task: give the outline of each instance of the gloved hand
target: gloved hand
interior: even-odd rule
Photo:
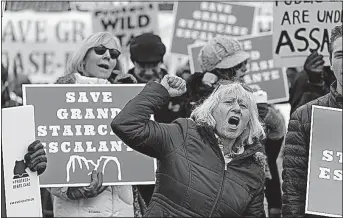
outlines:
[[[92,198],[97,196],[103,192],[107,187],[106,186],[102,186],[103,180],[103,175],[101,172],[97,172],[94,170],[93,169],[91,176],[91,181],[89,186],[83,187],[69,187],[67,193],[68,198],[72,200],[77,200],[81,199]]]
[[[257,105],[259,116],[262,120],[264,120],[268,112],[268,105],[265,103],[258,103]]]
[[[36,140],[28,146],[28,152],[24,155],[25,164],[31,171],[36,172],[37,170],[38,174],[39,175],[40,175],[45,171],[47,164],[47,159],[45,151],[43,146],[39,140]]]
[[[137,81],[135,77],[130,74],[118,74],[114,81],[116,83],[128,84],[137,83]]]
[[[323,72],[324,64],[323,55],[319,55],[317,51],[314,51],[308,56],[304,64],[304,69],[308,76],[308,79],[310,83],[320,83],[322,80],[323,76]]]
[[[114,70],[111,74],[109,78],[108,79],[109,82],[113,84],[121,83],[122,84],[128,84],[137,83],[137,81],[135,77],[133,75],[129,74],[122,73],[122,72],[118,70]]]

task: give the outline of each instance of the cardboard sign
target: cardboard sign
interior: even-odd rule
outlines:
[[[46,151],[49,162],[47,169],[41,177],[41,187],[85,186],[89,185],[91,170],[96,170],[101,171],[104,175],[104,180],[103,185],[142,184],[153,184],[155,181],[155,166],[154,159],[132,150],[132,149],[125,144],[113,133],[110,125],[113,119],[121,110],[125,106],[127,102],[133,98],[143,89],[144,85],[28,85],[24,85],[24,104],[35,105],[35,120],[36,138],[42,141]]]
[[[244,5],[228,2],[219,2],[181,1],[174,4],[175,19],[171,49],[171,53],[182,55],[188,55],[187,48],[188,45],[193,44],[197,41],[208,41],[218,35],[240,36],[251,35],[253,31],[253,25],[256,14],[256,9],[254,6]]]
[[[157,20],[158,4],[151,2],[149,3],[138,3],[112,8],[104,9],[95,9],[93,12],[93,26],[94,32],[102,32],[104,31],[111,32],[120,40],[121,44],[125,49],[129,44],[130,40],[134,37],[144,33],[152,32],[158,35],[158,18]]]
[[[289,97],[289,90],[286,72],[284,68],[276,68],[273,64],[271,39],[272,41],[272,33],[266,33],[251,37],[242,37],[238,40],[242,43],[243,50],[250,53],[250,59],[247,65],[247,74],[244,78],[245,83],[252,87],[252,88],[261,89],[267,92],[268,96],[268,103],[276,103],[281,102],[288,101]],[[200,45],[193,45],[189,46],[189,51],[190,65],[191,71],[198,72],[202,72],[200,66],[198,59],[198,56],[203,45],[199,44]]]
[[[77,48],[80,42],[92,33],[91,22],[91,14],[79,12],[60,12],[56,13],[50,12],[38,12],[28,11],[12,12],[6,11],[2,19],[2,61],[8,68],[10,74],[21,73],[28,75],[32,83],[53,83],[56,79],[64,74],[65,65],[69,57]]]
[[[309,160],[307,182],[307,188],[306,205],[305,209],[306,213],[323,216],[342,217],[342,136],[342,109],[338,109],[318,106],[313,106],[312,109],[311,132],[309,152]]]
[[[328,50],[329,46],[331,31],[334,26],[342,25],[343,17],[342,2],[340,1],[335,2],[321,1],[277,1],[274,3],[273,14],[274,18],[273,27],[273,56],[275,67],[298,67],[303,66],[306,59],[311,53],[312,51],[316,50],[324,56],[325,65],[329,65],[329,54]]]
[[[2,109],[2,154],[4,173],[6,203],[6,212],[8,217],[42,217],[41,198],[39,184],[39,177],[37,176],[37,172],[33,172],[28,168],[26,168],[24,157],[30,144],[35,141],[34,110],[34,106],[20,106],[22,107],[17,107]]]

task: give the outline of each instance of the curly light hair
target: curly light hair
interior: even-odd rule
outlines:
[[[247,127],[239,137],[236,141],[244,145],[247,144],[249,145],[265,137],[265,133],[259,118],[257,106],[255,98],[252,92],[248,91],[244,84],[237,82],[231,82],[233,83],[223,85],[219,85],[212,93],[202,104],[195,108],[191,114],[191,119],[193,119],[196,124],[202,126],[208,126],[214,129],[216,125],[216,121],[212,115],[214,110],[218,105],[222,99],[228,96],[243,96],[249,99],[248,106],[250,113],[250,118]]]

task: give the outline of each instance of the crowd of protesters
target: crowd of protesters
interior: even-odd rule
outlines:
[[[140,35],[132,39],[129,48],[131,60],[135,66],[127,72],[123,72],[119,58],[121,51],[119,40],[110,33],[102,32],[93,34],[83,41],[70,59],[66,67],[65,75],[57,79],[56,84],[108,84],[141,83],[147,84],[142,92],[125,106],[111,124],[114,133],[129,146],[139,152],[157,159],[159,166],[156,176],[156,185],[134,185],[102,186],[102,173],[92,172],[89,187],[68,187],[41,189],[44,217],[89,216],[92,210],[92,216],[157,217],[171,216],[260,217],[285,217],[304,216],[311,117],[311,105],[317,105],[342,109],[342,26],[336,26],[331,32],[329,52],[330,56],[330,66],[324,66],[323,56],[314,51],[309,55],[300,73],[296,68],[288,68],[289,76],[291,115],[288,128],[282,115],[272,104],[256,99],[256,93],[262,91],[252,89],[244,83],[243,77],[246,73],[250,55],[244,51],[238,41],[229,37],[216,37],[208,42],[202,47],[199,57],[202,72],[190,73],[188,61],[184,66],[179,66],[175,76],[168,74],[168,70],[162,67],[166,49],[159,36],[149,33]],[[22,94],[21,85],[30,82],[25,76],[18,75],[14,82],[9,80],[6,68],[2,64],[1,77],[1,100],[2,108],[13,107],[22,105]],[[42,145],[38,140],[29,145],[25,161],[28,168],[41,174],[45,170],[47,161]],[[277,163],[277,157],[283,156],[282,182]],[[150,113],[154,113],[155,121],[147,120]],[[268,205],[266,212],[264,206],[264,195]],[[280,153],[284,144],[284,154]],[[2,215],[5,211],[3,202]],[[138,116],[130,116],[133,112]]]

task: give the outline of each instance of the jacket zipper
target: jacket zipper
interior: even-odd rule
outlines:
[[[226,166],[225,162],[224,157],[218,146],[217,144],[217,146],[218,148],[220,152],[219,151],[221,159],[221,160],[224,166],[223,169],[223,175],[219,191],[215,201],[215,203],[209,215],[209,217],[212,217],[212,215],[217,207],[217,203],[218,203],[220,196],[221,198],[223,186],[225,178],[226,170]]]
[[[222,191],[225,178],[226,174],[227,166],[228,165],[234,161],[236,161],[251,155],[251,153],[253,153],[258,149],[256,148],[254,149],[253,149],[244,155],[243,155],[231,160],[227,165],[225,162],[224,157],[221,151],[220,150],[220,155],[222,163],[224,164],[223,175],[221,183],[219,192],[216,198],[215,203],[212,209],[210,215],[209,213],[209,217],[212,217],[212,215],[217,207],[217,202],[218,204],[219,199],[222,195]]]

